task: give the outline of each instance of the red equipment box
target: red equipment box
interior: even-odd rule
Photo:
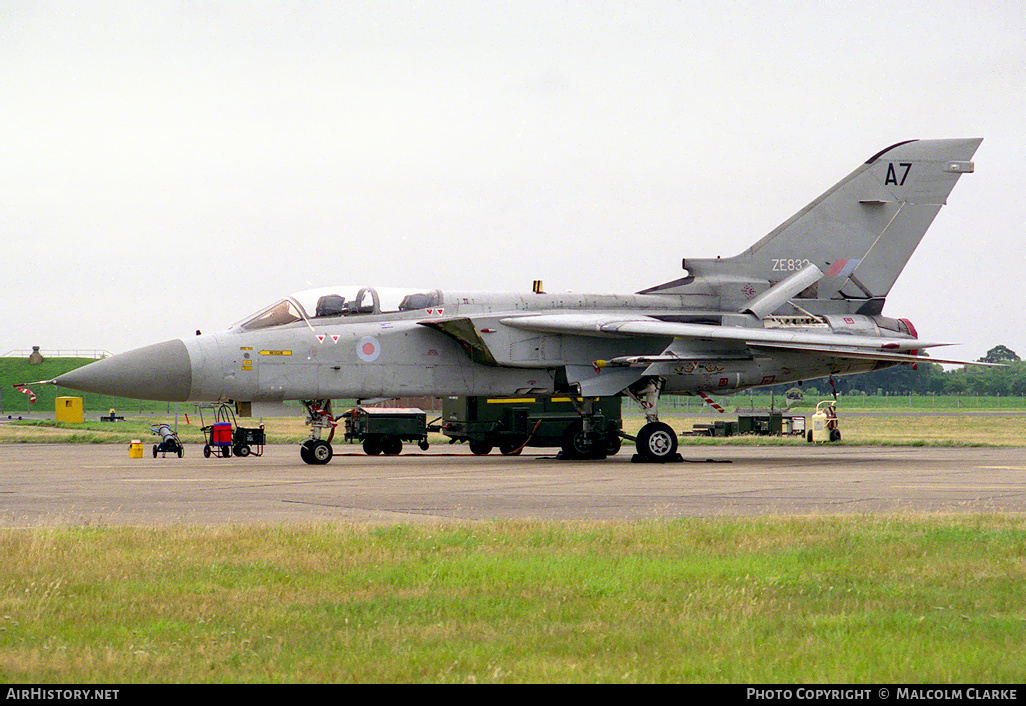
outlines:
[[[211,444],[232,444],[232,439],[233,431],[231,423],[214,423],[211,429]]]

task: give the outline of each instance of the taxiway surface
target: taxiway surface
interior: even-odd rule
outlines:
[[[631,463],[631,448],[605,461],[572,462],[555,460],[553,452],[541,450],[515,457],[471,455],[464,447],[441,446],[393,457],[365,457],[356,446],[336,446],[337,455],[328,466],[309,466],[300,461],[296,446],[268,446],[263,457],[203,459],[198,445],[187,445],[185,457],[152,458],[148,446],[143,459],[129,459],[126,446],[79,444],[57,445],[0,445],[0,526],[226,524],[341,521],[394,523],[512,519],[563,520],[623,520],[718,516],[922,512],[1026,512],[1026,455],[1023,448],[933,448],[814,446],[768,447],[681,447],[685,463],[657,464]]]

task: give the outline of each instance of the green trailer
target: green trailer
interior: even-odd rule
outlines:
[[[582,457],[579,441],[583,433],[583,422],[577,406],[569,397],[503,397],[454,396],[443,399],[441,431],[452,443],[468,443],[472,452],[479,455],[486,454],[496,447],[505,455],[519,454],[525,447],[560,447],[566,457]],[[595,414],[592,426],[595,439],[595,456],[614,455],[620,449],[621,411],[621,397],[598,397],[588,400]]]

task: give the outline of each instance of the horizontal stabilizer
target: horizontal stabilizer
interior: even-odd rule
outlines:
[[[761,348],[784,349],[791,351],[814,353],[837,359],[866,360],[906,363],[931,363],[987,367],[1006,367],[1001,364],[957,360],[888,352],[849,348],[841,346],[820,346],[796,344],[778,344],[769,342],[752,345],[756,349]]]

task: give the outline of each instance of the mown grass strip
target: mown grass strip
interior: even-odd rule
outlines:
[[[1026,603],[1020,590],[1026,569],[1026,518],[1007,516],[953,516],[690,520],[638,523],[495,523],[436,526],[367,526],[25,529],[0,531],[4,560],[0,575],[0,679],[10,682],[597,682],[1016,682],[1026,677]]]

